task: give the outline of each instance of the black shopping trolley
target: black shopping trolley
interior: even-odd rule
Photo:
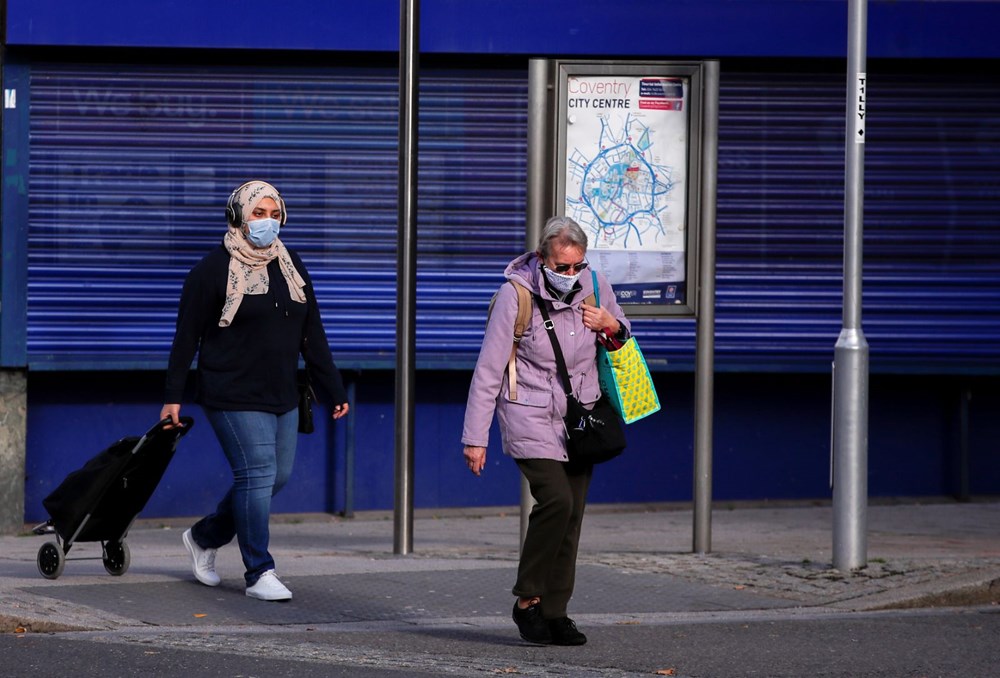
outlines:
[[[145,506],[162,477],[173,456],[179,441],[193,426],[193,419],[181,416],[182,427],[165,428],[170,419],[160,421],[142,436],[123,438],[91,459],[81,468],[69,474],[59,486],[42,501],[51,519],[34,528],[35,535],[55,534],[57,540],[45,542],[38,551],[37,564],[40,574],[47,579],[58,579],[64,568],[67,555],[76,542],[101,542],[104,567],[109,574],[119,576],[126,572],[130,564],[130,554],[125,538],[135,519]]]

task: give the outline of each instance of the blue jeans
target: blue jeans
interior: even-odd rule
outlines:
[[[247,586],[253,586],[264,572],[275,567],[269,551],[269,520],[271,499],[286,483],[291,473],[297,444],[298,408],[281,415],[256,411],[224,411],[205,407],[204,411],[213,428],[232,469],[234,478],[233,485],[214,511],[192,527],[193,540],[202,548],[218,548],[237,538],[246,570],[245,577]]]

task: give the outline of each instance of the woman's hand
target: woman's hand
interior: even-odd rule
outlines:
[[[598,307],[583,303],[581,307],[583,312],[583,323],[587,328],[597,332],[604,329],[610,329],[610,334],[615,335],[620,331],[621,327],[619,322],[608,310],[603,307]]]
[[[171,424],[164,426],[164,429],[170,429],[182,426],[179,420],[179,416],[181,405],[176,403],[172,404],[164,404],[160,414],[160,419],[161,421],[168,418],[171,420]]]
[[[487,447],[473,446],[466,445],[464,448],[464,456],[467,464],[470,470],[474,475],[479,476],[485,465]]]
[[[350,409],[349,404],[345,402],[341,404],[335,405],[332,412],[332,418],[335,420],[339,419],[347,415]]]

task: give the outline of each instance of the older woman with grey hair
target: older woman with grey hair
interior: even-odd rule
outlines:
[[[566,613],[574,588],[578,542],[593,465],[569,460],[563,417],[568,403],[557,370],[553,348],[537,305],[546,304],[569,372],[574,396],[589,410],[601,396],[597,372],[597,332],[604,330],[623,340],[628,336],[629,324],[616,300],[612,287],[600,272],[590,276],[586,256],[588,237],[581,227],[567,216],[550,217],[543,230],[536,251],[523,254],[510,263],[505,270],[507,281],[496,295],[468,395],[462,439],[465,463],[477,477],[485,469],[489,432],[494,413],[498,416],[504,453],[514,459],[527,481],[536,503],[531,512],[513,592],[517,596],[512,615],[523,640],[539,644],[582,645],[587,640]],[[513,370],[508,366],[514,341],[513,330],[519,307],[517,285],[532,292],[531,318],[514,350]],[[593,305],[595,279],[602,305]]]

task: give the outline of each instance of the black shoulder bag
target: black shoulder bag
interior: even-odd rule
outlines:
[[[591,410],[587,410],[573,395],[567,368],[557,337],[544,300],[534,295],[544,321],[544,325],[552,345],[558,372],[566,394],[567,410],[564,420],[567,437],[567,450],[571,462],[597,464],[613,459],[622,453],[626,446],[626,442],[623,425],[608,399],[602,396]]]
[[[316,396],[312,386],[308,362],[306,359],[301,379],[298,383],[299,393],[299,400],[298,409],[299,413],[298,430],[301,433],[310,434],[314,432],[314,422],[313,418],[312,405],[316,400]],[[305,360],[308,347],[308,342],[304,337],[300,351]]]
[[[312,387],[309,369],[306,365],[302,379],[299,384],[299,401],[298,408],[299,412],[298,431],[301,433],[309,434],[314,432],[314,424],[312,408],[312,404],[316,400],[315,393]]]

